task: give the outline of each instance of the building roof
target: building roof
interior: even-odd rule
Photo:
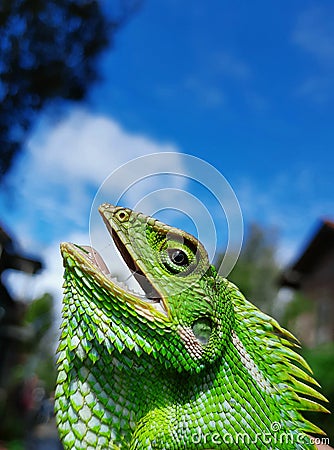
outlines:
[[[329,252],[334,251],[334,222],[327,220],[322,220],[320,224],[304,250],[292,265],[287,268],[282,274],[280,281],[280,285],[283,287],[291,287],[297,289],[299,288],[303,277],[313,272],[314,268],[318,265],[320,260]]]

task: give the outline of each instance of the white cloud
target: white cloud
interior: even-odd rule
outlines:
[[[61,122],[44,137],[44,142],[39,139],[32,139],[29,145],[29,150],[34,162],[40,166],[50,177],[58,182],[60,174],[66,178],[92,183],[98,186],[110,172],[129,160],[146,154],[165,151],[177,152],[176,145],[159,143],[142,135],[127,132],[113,119],[100,115],[94,115],[85,110],[75,109],[66,119]]]
[[[36,254],[44,261],[45,269],[41,274],[34,277],[30,281],[25,277],[14,272],[8,275],[9,282],[18,297],[32,298],[46,291],[51,291],[60,297],[62,281],[62,264],[59,252],[59,242],[65,240],[89,245],[89,214],[94,195],[105,178],[113,171],[123,164],[135,158],[152,153],[170,152],[169,163],[176,171],[182,169],[182,161],[176,145],[157,142],[143,135],[126,132],[115,120],[99,115],[95,115],[80,109],[75,109],[55,126],[42,127],[31,139],[23,156],[18,163],[12,176],[12,183],[15,187],[16,207],[3,200],[1,206],[3,219],[25,252]],[[163,161],[152,158],[152,166],[146,167],[146,171],[157,172],[164,170]],[[112,190],[119,181],[116,176],[107,187]],[[157,188],[157,182],[153,180],[151,189]],[[185,181],[180,180],[180,186],[184,185]],[[2,192],[3,199],[6,193]]]
[[[297,96],[305,97],[310,99],[315,103],[321,105],[333,99],[334,95],[334,29],[333,25],[334,19],[334,7],[315,6],[302,12],[299,16],[292,34],[292,42],[307,55],[310,55],[313,63],[308,74],[296,90]]]
[[[212,57],[212,61],[213,69],[216,73],[233,78],[239,80],[243,81],[248,80],[251,76],[251,70],[249,66],[245,61],[233,54],[229,52],[225,51],[220,51],[215,53]]]
[[[299,17],[294,31],[292,37],[293,42],[306,52],[307,52],[317,59],[322,64],[334,66],[334,29],[333,25],[334,17],[334,9],[319,6],[315,6],[303,12]]]
[[[176,169],[183,166],[176,145],[156,142],[145,136],[127,132],[115,120],[99,115],[95,115],[83,110],[76,109],[55,126],[44,128],[31,138],[23,158],[19,162],[13,173],[14,183],[18,200],[15,220],[10,221],[15,212],[11,210],[7,211],[8,220],[16,235],[21,237],[23,227],[27,236],[39,236],[39,240],[59,238],[70,228],[74,231],[83,231],[88,228],[89,211],[96,191],[105,178],[118,167],[134,158],[152,153],[171,152],[172,165]],[[159,170],[159,162],[151,169]],[[18,224],[18,218],[24,218],[23,222]],[[164,169],[161,162],[160,170]]]
[[[305,97],[309,98],[316,104],[321,105],[333,99],[334,95],[334,90],[333,77],[329,74],[324,75],[314,75],[309,77],[303,81],[296,91],[297,96]]]
[[[246,97],[247,103],[252,107],[259,110],[263,110],[264,100],[256,93],[251,91],[246,87],[247,83],[252,77],[252,71],[248,63],[233,52],[222,49],[221,50],[207,52],[203,55],[197,55],[201,62],[184,78],[182,82],[171,84],[160,84],[154,87],[153,91],[159,98],[165,100],[171,98],[176,101],[180,102],[180,98],[184,98],[185,95],[191,95],[191,101],[197,102],[202,108],[211,109],[219,109],[227,106],[229,102],[229,98],[231,94],[230,83],[236,83],[239,91],[240,85]]]
[[[191,92],[202,106],[209,109],[223,107],[227,105],[229,96],[226,91],[225,80],[227,79],[235,81],[244,85],[251,77],[251,70],[248,64],[243,60],[234,54],[224,50],[213,52],[205,56],[205,63],[193,74],[185,80],[182,89]]]
[[[221,87],[216,86],[211,82],[209,83],[195,76],[191,76],[185,80],[184,85],[184,89],[192,93],[200,104],[203,107],[211,109],[212,108],[216,108],[224,106],[226,103],[226,96]]]

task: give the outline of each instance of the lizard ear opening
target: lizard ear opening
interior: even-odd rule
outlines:
[[[212,330],[213,325],[211,319],[207,317],[203,317],[203,318],[198,319],[194,322],[192,326],[192,330],[197,340],[204,346],[207,344],[210,338]]]

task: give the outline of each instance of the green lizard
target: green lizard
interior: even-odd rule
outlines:
[[[306,362],[293,349],[297,344],[295,338],[272,318],[266,315],[245,299],[236,286],[219,276],[209,261],[205,249],[197,239],[187,233],[129,209],[103,204],[99,211],[122,257],[135,276],[145,295],[136,294],[114,280],[102,259],[93,248],[66,243],[61,244],[65,270],[63,320],[59,350],[56,412],[59,431],[66,449],[315,449],[308,433],[322,434],[321,430],[303,418],[300,410],[328,411],[315,400],[327,400],[309,384],[317,385]]]

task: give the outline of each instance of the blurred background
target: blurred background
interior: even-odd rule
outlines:
[[[231,185],[240,203],[245,225],[244,243],[238,262],[229,278],[238,284],[248,298],[295,333],[303,345],[302,353],[310,364],[328,399],[334,404],[334,7],[332,0],[282,2],[251,2],[151,0],[0,0],[0,184],[0,449],[61,449],[54,424],[53,397],[55,381],[55,355],[61,307],[62,265],[58,250],[60,241],[89,242],[89,213],[97,189],[112,171],[135,157],[167,151],[175,153],[175,167],[182,166],[182,154],[187,153],[206,160],[220,171]],[[312,415],[311,419],[328,432],[334,444],[334,417]],[[217,249],[215,260],[218,264],[224,252],[224,246]]]

